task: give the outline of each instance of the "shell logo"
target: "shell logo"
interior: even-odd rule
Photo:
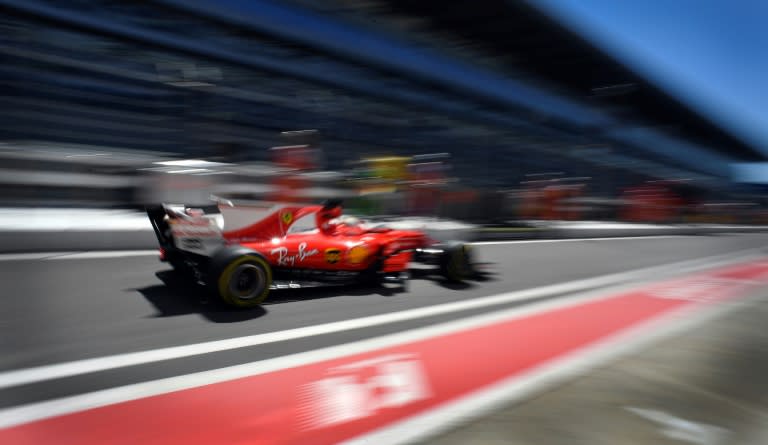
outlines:
[[[330,264],[334,264],[340,261],[341,255],[341,250],[337,248],[329,248],[325,250],[324,254],[326,262]]]
[[[351,248],[347,253],[346,258],[348,263],[353,264],[359,264],[365,261],[369,256],[369,250],[363,245],[359,245]]]

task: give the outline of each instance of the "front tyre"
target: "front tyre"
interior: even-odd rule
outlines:
[[[470,246],[463,243],[452,243],[446,247],[440,259],[440,263],[439,267],[440,273],[448,282],[462,282],[472,277],[474,272],[472,265]]]
[[[260,305],[268,296],[272,282],[272,271],[270,265],[261,257],[256,254],[240,254],[228,255],[219,262],[219,267],[214,270],[212,284],[222,301],[231,306],[242,308],[251,308]],[[216,274],[216,270],[221,271]]]

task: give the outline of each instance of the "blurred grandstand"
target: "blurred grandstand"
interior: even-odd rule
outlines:
[[[330,195],[357,196],[356,208],[374,212],[433,214],[471,220],[504,221],[511,219],[624,219],[660,222],[761,219],[763,206],[756,192],[732,182],[730,164],[763,160],[756,151],[648,83],[526,3],[481,0],[470,3],[402,0],[264,1],[221,0],[116,2],[103,0],[0,0],[0,115],[0,157],[2,161],[0,206],[133,206],[164,197],[151,192],[167,186],[156,179],[169,172],[197,187],[242,199],[317,200]],[[402,165],[381,175],[382,158]]]

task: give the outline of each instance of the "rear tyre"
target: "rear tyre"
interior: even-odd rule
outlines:
[[[440,261],[439,267],[440,273],[448,282],[462,282],[472,277],[473,271],[471,257],[470,246],[463,243],[452,243],[446,247]]]
[[[212,276],[211,285],[224,303],[231,306],[242,308],[251,308],[260,305],[268,296],[272,282],[272,271],[270,265],[258,254],[248,252],[244,253],[235,251],[216,259]]]

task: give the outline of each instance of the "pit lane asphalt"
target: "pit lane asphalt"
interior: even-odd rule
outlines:
[[[149,256],[85,259],[33,259],[0,262],[0,282],[3,290],[0,304],[0,372],[81,359],[265,333],[463,300],[731,252],[768,245],[768,234],[751,234],[639,239],[627,239],[485,245],[475,247],[479,260],[488,263],[492,273],[490,279],[464,287],[449,286],[430,279],[414,279],[406,292],[356,288],[309,289],[274,293],[269,304],[251,311],[232,310],[203,301],[203,294],[194,287],[173,281],[166,265]],[[424,325],[496,310],[498,306],[481,309],[213,353],[11,387],[0,390],[0,408],[154,379],[239,364],[400,331]]]

